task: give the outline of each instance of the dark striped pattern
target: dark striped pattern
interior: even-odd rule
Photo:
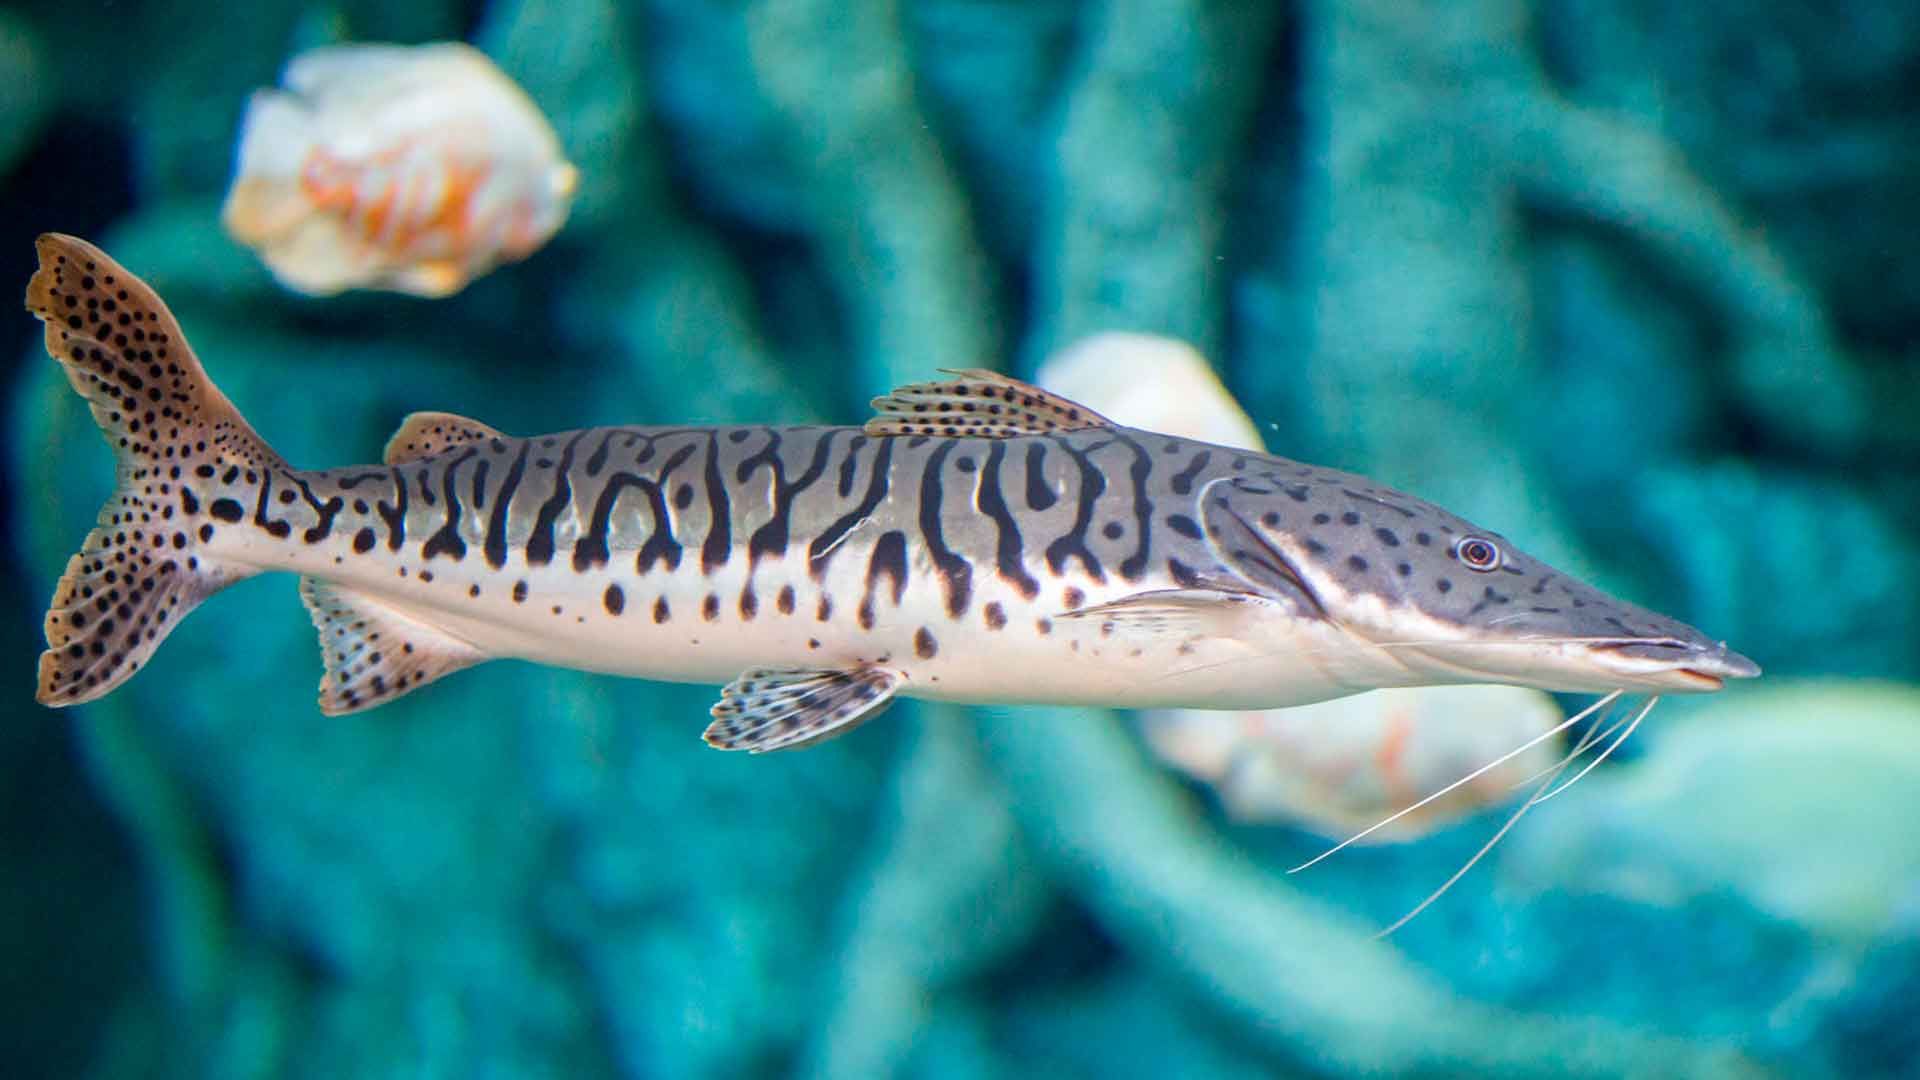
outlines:
[[[367,514],[351,509],[352,490],[366,481],[365,468],[306,475],[292,522],[270,522],[270,530],[299,526],[298,541],[319,544],[336,532],[363,537],[349,551],[413,549],[421,561],[482,559],[491,570],[513,563],[539,568],[555,561],[560,522],[579,522],[567,564],[576,572],[636,578],[680,571],[683,552],[697,548],[696,572],[711,577],[741,559],[752,565],[803,544],[812,578],[821,582],[842,559],[867,567],[867,577],[896,602],[909,583],[909,565],[929,566],[945,612],[957,620],[973,609],[977,582],[995,579],[1028,600],[1040,593],[1042,575],[1139,580],[1170,557],[1205,563],[1204,540],[1186,515],[1172,526],[1154,508],[1191,485],[1210,454],[1158,435],[1109,429],[1012,438],[870,437],[853,427],[710,429],[607,428],[467,445],[387,471],[387,494]],[[260,499],[272,485],[295,482],[292,475],[262,478]]]
[[[1049,616],[1105,596],[1172,588],[1249,591],[1326,618],[1325,588],[1336,587],[1467,624],[1505,617],[1524,592],[1530,611],[1592,614],[1597,634],[1628,633],[1599,620],[1633,613],[1632,632],[1654,632],[1633,610],[1513,552],[1492,573],[1461,565],[1455,544],[1476,530],[1444,510],[1351,474],[1127,428],[1091,428],[1002,438],[872,434],[853,427],[742,427],[714,428],[598,428],[523,439],[501,437],[461,444],[399,466],[298,474],[277,463],[234,475],[230,484],[184,485],[181,499],[205,500],[212,518],[286,544],[332,544],[345,560],[381,557],[424,578],[434,567],[473,561],[515,573],[514,597],[545,610],[541,580],[519,571],[560,569],[592,577],[568,593],[613,599],[593,605],[616,617],[631,610],[624,597],[677,590],[709,622],[798,609],[790,579],[755,582],[760,565],[805,551],[804,574],[823,590],[806,605],[818,623],[849,616],[864,630],[925,589],[921,610],[981,628],[1006,625],[1008,601],[1029,601]],[[844,597],[831,592],[850,572],[863,584]],[[649,607],[657,623],[670,621],[669,604]]]

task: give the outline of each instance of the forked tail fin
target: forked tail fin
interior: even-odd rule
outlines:
[[[207,377],[161,298],[93,245],[69,236],[48,233],[37,240],[39,267],[29,283],[25,306],[45,323],[45,345],[90,409],[118,459],[117,487],[57,585],[44,627],[48,649],[40,656],[36,696],[43,705],[64,706],[92,700],[109,692],[139,669],[181,618],[206,597],[255,570],[222,564],[201,551],[214,519],[238,520],[240,503],[221,494],[243,471],[284,466]]]

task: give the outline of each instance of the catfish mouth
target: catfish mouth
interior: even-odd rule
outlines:
[[[1440,671],[1462,681],[1511,683],[1562,692],[1604,692],[1610,690],[1692,693],[1720,691],[1728,680],[1759,676],[1759,665],[1721,644],[1675,638],[1586,638],[1518,637],[1504,640],[1408,642],[1384,642],[1389,648],[1419,644],[1423,670]]]
[[[1636,639],[1594,643],[1588,650],[1589,656],[1602,665],[1641,680],[1660,680],[1674,689],[1710,692],[1723,688],[1727,679],[1756,678],[1761,672],[1759,666],[1748,658],[1727,648],[1724,643],[1699,642],[1668,638],[1664,639]]]

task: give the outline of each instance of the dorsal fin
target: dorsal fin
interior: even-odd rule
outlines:
[[[492,439],[507,438],[504,434],[480,422],[450,413],[426,411],[413,413],[405,418],[385,447],[383,460],[388,465],[400,464],[435,455],[455,446]]]
[[[865,424],[865,433],[875,436],[912,435],[963,436],[999,438],[1114,426],[1112,422],[1082,405],[1031,384],[985,369],[944,370],[955,378],[948,381],[907,385],[871,402],[877,414]]]

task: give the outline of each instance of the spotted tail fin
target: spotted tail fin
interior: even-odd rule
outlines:
[[[39,267],[29,283],[25,306],[45,324],[45,346],[90,408],[118,460],[117,485],[80,550],[68,561],[43,624],[48,649],[40,656],[36,696],[43,705],[64,706],[88,701],[110,692],[142,666],[181,618],[211,593],[255,571],[210,559],[200,550],[210,519],[239,504],[215,493],[233,482],[223,472],[284,466],[207,378],[168,309],[154,291],[92,245],[72,237],[48,233],[37,240]]]

